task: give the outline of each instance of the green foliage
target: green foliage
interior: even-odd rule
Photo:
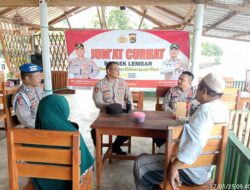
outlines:
[[[218,57],[222,56],[223,54],[223,50],[217,45],[213,43],[204,42],[206,43],[202,43],[202,50],[201,54],[209,57],[213,56]]]
[[[118,8],[113,8],[109,10],[107,8],[106,11],[106,20],[108,29],[133,29],[138,28],[138,23],[133,22],[129,17],[128,12],[125,10],[121,10]],[[98,15],[96,14],[92,20],[92,27],[95,28],[101,28],[100,23]],[[149,28],[143,21],[141,28],[142,29],[147,29]]]
[[[107,24],[108,28],[117,29],[132,29],[133,27],[131,25],[126,11],[122,11],[118,9],[114,9],[110,11],[107,21]]]

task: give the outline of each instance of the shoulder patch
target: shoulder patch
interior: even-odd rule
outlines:
[[[94,89],[95,93],[98,93],[99,91],[99,87],[96,86]]]
[[[20,94],[17,98],[17,102],[19,105],[23,105],[24,101],[23,103],[23,99],[21,95]]]

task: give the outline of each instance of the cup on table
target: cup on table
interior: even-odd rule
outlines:
[[[134,112],[133,114],[134,122],[139,123],[143,123],[145,120],[145,113],[143,112]]]

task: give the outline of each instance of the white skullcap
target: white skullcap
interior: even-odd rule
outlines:
[[[223,93],[223,91],[226,85],[225,86],[225,82],[223,78],[213,73],[211,73],[207,75],[201,80],[204,81],[207,86],[211,89],[217,93]]]

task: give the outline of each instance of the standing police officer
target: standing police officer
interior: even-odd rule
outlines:
[[[84,57],[84,53],[85,53],[84,49],[84,45],[80,43],[76,43],[78,44],[75,44],[75,51],[77,55],[78,56],[70,60],[69,61],[69,78],[82,78],[91,79],[96,77],[99,72],[99,70],[97,66],[91,59]]]
[[[165,80],[178,80],[178,78],[183,71],[187,71],[188,69],[187,63],[186,63],[182,60],[178,58],[179,50],[179,45],[177,44],[171,44],[170,47],[169,53],[171,58],[163,62],[160,69],[160,73],[165,75]]]
[[[27,63],[19,67],[21,74],[21,78],[23,82],[17,93],[13,96],[12,103],[13,106],[19,121],[24,127],[33,128],[35,128],[35,121],[38,105],[40,101],[44,96],[44,92],[41,83],[41,74],[42,68],[34,64],[30,63]]]
[[[105,78],[98,82],[95,87],[93,93],[93,99],[97,108],[99,108],[101,112],[105,111],[107,106],[114,103],[117,103],[121,105],[123,109],[126,109],[126,103],[128,102],[132,103],[132,95],[127,84],[124,79],[120,78],[119,77],[120,72],[118,63],[114,62],[109,62],[106,66],[106,70],[107,76],[106,74]],[[120,146],[129,138],[126,136],[118,136],[114,142],[112,147],[112,151],[115,153],[120,154],[126,154],[126,152],[123,152]],[[91,133],[95,146],[95,129],[92,129]]]

